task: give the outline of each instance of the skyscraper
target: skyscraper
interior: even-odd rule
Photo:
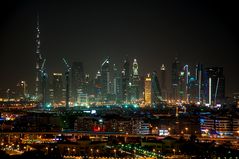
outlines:
[[[27,92],[27,86],[28,86],[26,82],[27,81],[22,81],[18,83],[17,82],[17,86],[16,93],[18,98],[22,99],[26,99],[27,95],[28,90]]]
[[[101,71],[102,85],[102,95],[104,99],[107,99],[107,95],[111,94],[110,93],[110,71],[109,58],[108,58],[102,63],[101,67]]]
[[[95,77],[94,82],[94,86],[95,90],[94,91],[96,99],[96,101],[101,101],[102,95],[101,96],[102,92],[102,78],[101,73],[102,72],[98,71]]]
[[[39,17],[37,14],[37,21],[36,32],[37,30],[36,39],[36,72],[35,87],[35,95],[38,100],[40,97],[41,87],[40,89],[41,85],[41,78],[40,69],[43,61],[40,51],[40,28],[39,21]]]
[[[73,62],[72,69],[71,87],[73,100],[75,102],[79,101],[78,100],[79,95],[80,97],[80,93],[85,93],[84,85],[85,79],[85,75],[83,66],[82,62],[78,62],[80,61],[77,62]]]
[[[221,67],[209,67],[205,69],[206,76],[205,80],[206,90],[207,103],[210,105],[215,105],[219,103],[221,104],[224,101],[225,97],[225,78],[223,72],[223,68]]]
[[[150,74],[147,74],[147,78],[146,76],[145,80],[144,95],[145,105],[151,105],[152,101],[152,95],[151,92],[152,94],[152,89],[151,85],[152,85],[151,81],[151,77]]]
[[[120,103],[122,100],[122,82],[119,70],[118,69],[114,63],[113,68],[113,94],[115,98],[116,103]]]
[[[179,99],[178,98],[178,87],[179,81],[180,67],[180,63],[177,57],[176,57],[172,65],[172,74],[171,79],[172,77],[171,81],[172,91],[172,98],[175,100]]]
[[[157,73],[155,70],[152,74],[151,78],[152,96],[152,102],[155,103],[160,103],[162,101],[162,97],[161,90],[159,82],[157,75]]]
[[[139,99],[140,89],[140,82],[139,69],[138,71],[139,67],[136,59],[134,59],[132,67],[132,78],[130,87],[132,88],[130,88],[131,92],[130,90],[131,101],[135,101]]]
[[[162,92],[162,97],[165,101],[167,98],[167,91],[166,76],[166,68],[164,64],[163,63],[160,69],[160,77],[159,75],[160,84]]]
[[[125,102],[128,102],[129,98],[128,100],[129,96],[129,84],[130,80],[129,82],[130,78],[130,64],[128,60],[128,59],[127,57],[124,61],[122,73],[122,87],[123,95],[122,97]]]
[[[63,100],[63,84],[62,77],[62,73],[53,73],[53,79],[52,83],[53,93],[53,98],[54,102],[61,102],[59,101]]]
[[[189,67],[186,63],[186,66],[185,64],[183,68],[184,74],[184,79],[183,83],[184,91],[184,95],[183,96],[185,101],[188,103],[189,101],[188,86],[190,71],[189,73],[189,68],[187,67]]]
[[[202,64],[198,64],[197,66],[196,64],[196,73],[194,74],[196,74],[195,78],[196,76],[197,86],[197,97],[196,97],[198,102],[201,103],[202,103],[203,99],[203,94],[204,82],[203,84],[204,78],[203,76],[204,72],[203,74],[204,69],[203,71],[203,66]]]

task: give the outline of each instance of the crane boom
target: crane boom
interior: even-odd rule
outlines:
[[[63,60],[63,61],[66,67],[65,75],[66,79],[66,100],[65,98],[66,102],[66,109],[69,109],[69,75],[71,68],[68,64],[66,60],[65,59],[64,57]]]
[[[63,61],[66,66],[68,72],[69,70],[70,72],[71,67],[70,67],[64,57],[63,60]]]
[[[42,73],[45,66],[46,59],[44,59],[40,70]]]

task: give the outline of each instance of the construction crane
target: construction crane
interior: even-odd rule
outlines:
[[[47,74],[45,70],[45,65],[46,59],[44,59],[40,69],[39,72],[40,70],[41,77],[42,91],[42,104],[45,109],[46,103],[46,86],[47,80],[46,82],[47,76]]]
[[[65,98],[66,104],[66,109],[69,109],[69,75],[71,68],[68,64],[66,60],[63,58],[63,61],[66,67],[65,73],[66,83],[66,100]]]

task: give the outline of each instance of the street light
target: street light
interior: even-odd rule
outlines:
[[[171,133],[170,134],[171,129],[170,126],[168,129],[169,136]]]
[[[133,150],[134,154],[134,158],[136,158],[136,150],[135,149]]]
[[[188,128],[186,126],[185,131],[186,129],[186,133],[187,135]]]
[[[114,155],[116,159],[116,149],[112,150],[114,151]]]
[[[177,150],[173,149],[174,154],[175,156],[175,151]]]
[[[99,156],[99,149],[96,150],[97,156]]]
[[[91,156],[93,156],[93,149],[91,147],[90,152],[91,150]]]

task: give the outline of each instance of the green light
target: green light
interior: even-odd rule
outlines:
[[[50,103],[45,106],[48,108],[52,107],[51,106],[51,103]]]

